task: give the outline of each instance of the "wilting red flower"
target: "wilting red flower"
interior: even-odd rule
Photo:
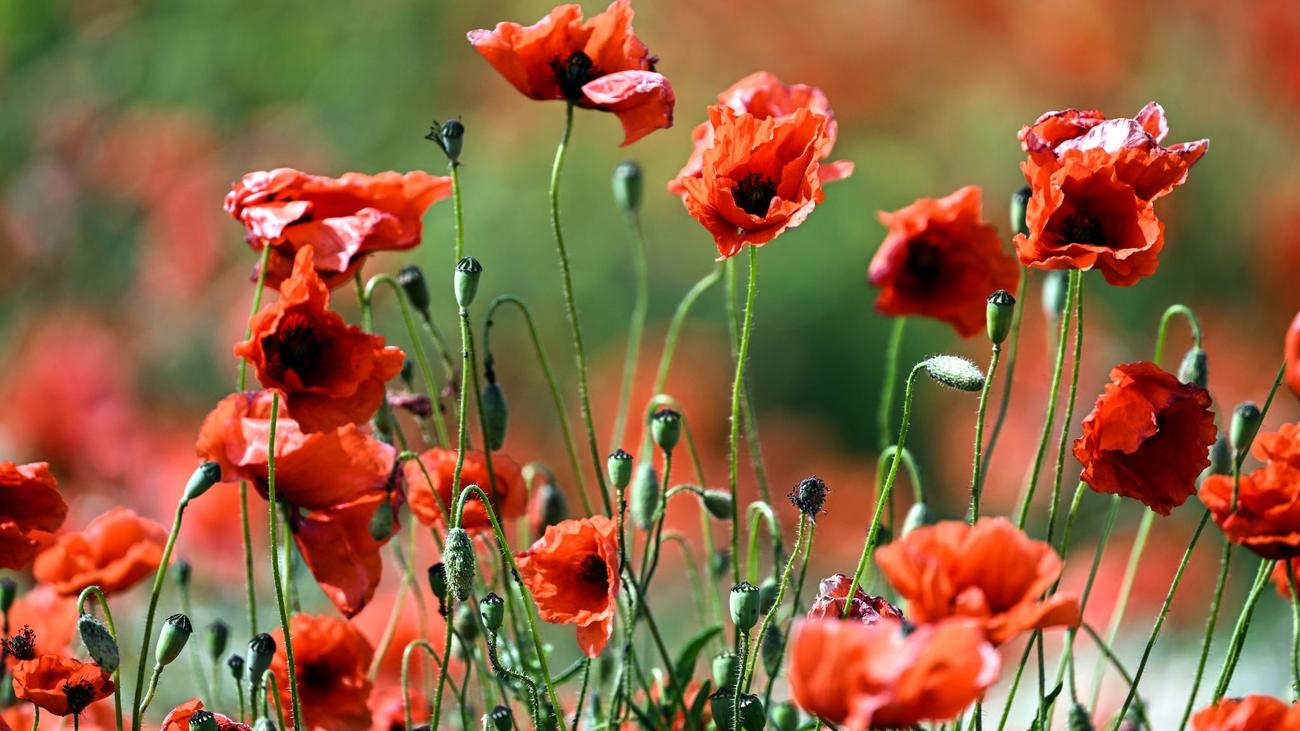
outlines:
[[[1120,364],[1111,370],[1110,380],[1091,412],[1082,422],[1082,434],[1074,443],[1074,454],[1083,467],[1080,479],[1095,490],[1136,499],[1165,516],[1196,492],[1196,479],[1209,463],[1209,449],[1217,435],[1209,392],[1197,385],[1183,382],[1151,362]]]
[[[1286,364],[1286,371],[1285,380],[1292,393],[1300,398],[1300,311],[1292,321],[1285,336],[1284,353]]]
[[[532,592],[540,617],[547,622],[577,625],[577,642],[587,658],[595,658],[600,654],[611,635],[620,582],[616,524],[604,515],[589,518],[570,520],[548,527],[544,535],[527,550],[515,555],[521,579]]]
[[[680,179],[684,190],[683,201],[689,213],[712,234],[722,259],[736,255],[747,245],[762,246],[789,228],[799,225],[824,198],[820,176],[820,153],[825,144],[829,119],[801,107],[787,119],[763,119],[716,104],[708,109],[714,144],[703,153],[701,176]]]
[[[257,312],[250,321],[251,338],[236,345],[233,354],[250,361],[264,387],[283,390],[290,410],[304,432],[326,431],[349,423],[367,423],[385,400],[385,383],[399,373],[405,356],[399,348],[384,346],[384,338],[347,324],[339,314],[328,309],[331,294],[313,267],[313,246],[306,245],[298,250],[293,275],[280,285],[281,299]]]
[[[55,544],[37,556],[34,566],[34,574],[39,581],[49,584],[55,591],[64,596],[77,596],[86,586],[97,585],[108,595],[129,589],[142,579],[156,571],[161,561],[167,532],[162,526],[122,506],[110,510],[91,521],[81,533],[61,534]]]
[[[494,30],[477,29],[466,34],[473,47],[522,94],[536,100],[565,100],[578,107],[616,113],[625,130],[625,146],[660,128],[672,126],[675,95],[668,80],[654,70],[657,59],[635,35],[631,26],[634,14],[629,0],[615,0],[605,11],[584,21],[580,5],[572,4],[558,6],[536,24],[527,27],[511,22],[498,23]]]
[[[953,619],[920,626],[908,634],[897,620],[885,620],[872,625],[823,619],[798,620],[791,635],[789,672],[791,695],[797,704],[811,714],[845,729],[908,728],[921,722],[950,720],[983,696],[984,691],[996,681],[1000,668],[999,654],[987,641],[979,622]]]
[[[370,727],[371,721],[368,701],[372,685],[367,673],[374,649],[362,634],[347,621],[341,618],[300,614],[291,618],[290,629],[293,642],[300,699],[304,715],[301,727],[313,731],[361,731]],[[278,647],[270,668],[276,677],[283,707],[291,725],[291,699],[282,629],[272,632]]]
[[[770,72],[757,72],[743,78],[718,95],[718,103],[740,113],[745,113],[761,118],[790,119],[798,109],[805,108],[828,119],[819,158],[822,162],[819,171],[820,182],[824,183],[846,178],[853,172],[854,164],[849,161],[825,162],[831,153],[837,137],[837,124],[828,100],[820,88],[803,84],[787,85]],[[682,178],[701,177],[704,153],[713,143],[713,128],[708,122],[703,122],[692,131],[693,150],[686,164],[668,186],[668,190],[675,194],[685,194]]]
[[[46,712],[59,716],[78,715],[90,705],[111,695],[114,690],[114,684],[109,674],[96,664],[82,662],[75,659],[58,655],[42,655],[34,659],[20,661],[13,666],[12,671],[15,697],[32,702]]]
[[[981,518],[974,527],[960,521],[947,521],[915,530],[876,551],[877,565],[899,594],[907,600],[907,618],[916,623],[933,622],[946,617],[966,617],[980,621],[992,643],[1001,644],[1028,630],[1077,625],[1080,614],[1078,598],[1071,594],[1055,594],[1041,598],[1061,574],[1062,561],[1048,543],[1031,539],[1006,518]]]
[[[245,225],[249,243],[256,251],[271,245],[265,281],[268,286],[277,287],[289,276],[297,252],[308,244],[316,250],[315,271],[331,289],[346,283],[363,264],[367,256],[378,251],[411,249],[420,243],[422,230],[421,219],[427,207],[451,194],[451,179],[417,171],[401,174],[391,171],[372,176],[349,172],[338,178],[316,176],[287,168],[249,173],[233,186],[225,199],[225,211]]]
[[[418,465],[414,460],[403,463],[403,473],[411,510],[420,521],[431,526],[444,524],[443,509],[451,510],[453,506],[453,491],[457,451],[434,448],[420,454]],[[490,478],[483,452],[469,449],[466,453],[461,473],[461,486],[477,485],[492,498],[492,506],[501,523],[524,514],[527,508],[527,496],[520,466],[503,453],[492,453],[492,472]],[[466,499],[461,519],[461,527],[472,534],[491,531],[491,524],[478,496],[472,493]]]
[[[25,627],[33,629],[34,649],[35,654],[59,654],[66,650],[74,635],[76,624],[67,620],[68,616],[75,616],[76,599],[58,594],[48,585],[38,584],[16,598],[9,612],[9,626],[16,632]]]
[[[66,518],[67,506],[57,488],[57,483],[44,462],[18,465],[11,462],[0,462],[0,568],[24,569],[32,562],[41,546],[51,540],[49,533],[58,529]]]
[[[1252,695],[1241,698],[1227,698],[1197,712],[1191,719],[1192,731],[1253,731],[1267,729],[1271,731],[1300,731],[1300,705],[1292,704],[1267,696]]]
[[[196,711],[205,709],[201,699],[194,698],[175,707],[164,717],[160,731],[189,731],[189,721]],[[251,727],[219,713],[212,712],[219,731],[251,731]]]
[[[822,580],[819,584],[818,596],[807,613],[808,619],[853,619],[865,624],[874,624],[886,619],[903,619],[902,611],[882,597],[868,595],[860,587],[855,587],[854,596],[848,615],[843,612],[852,578],[838,573]]]
[[[351,502],[307,512],[294,517],[294,539],[306,564],[324,593],[345,616],[352,618],[371,600],[381,579],[383,564],[379,551],[395,533],[398,526],[394,516],[394,529],[381,541],[376,541],[370,530],[371,521],[377,510],[386,509],[396,513],[395,494],[373,491]]]
[[[1264,433],[1257,436],[1252,450],[1256,457],[1267,462],[1264,466],[1241,476],[1235,510],[1233,506],[1233,477],[1224,475],[1210,475],[1202,483],[1199,496],[1229,540],[1248,548],[1264,558],[1279,560],[1300,557],[1300,424],[1284,424],[1276,433]]]
[[[878,214],[878,218],[888,229],[886,237],[872,259],[869,271],[870,285],[882,289],[876,303],[876,310],[888,315],[923,315],[937,318],[950,324],[965,338],[985,330],[987,297],[999,289],[1014,290],[1018,277],[1016,261],[1004,252],[996,227],[981,220],[982,192],[978,186],[967,186],[941,199],[922,198],[897,211]]]

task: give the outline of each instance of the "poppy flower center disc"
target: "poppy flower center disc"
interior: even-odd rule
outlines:
[[[737,183],[733,193],[733,197],[738,207],[750,214],[759,217],[765,216],[776,193],[776,184],[774,180],[755,172],[750,172]]]
[[[584,98],[582,89],[589,81],[604,75],[600,69],[594,66],[592,59],[582,51],[576,51],[567,58],[556,58],[551,61],[551,67],[566,99],[572,102],[577,102]]]
[[[307,382],[320,366],[325,348],[325,340],[314,322],[307,317],[299,314],[292,314],[287,316],[275,334],[264,341],[263,345],[268,361],[274,365],[275,370],[281,372],[292,371]]]

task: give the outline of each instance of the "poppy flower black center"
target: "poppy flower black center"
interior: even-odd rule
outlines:
[[[593,553],[583,557],[578,570],[578,578],[585,583],[604,588],[608,587],[609,578],[606,563],[597,555]]]
[[[82,680],[77,682],[65,681],[62,687],[70,713],[78,715],[95,700],[95,689],[93,684],[87,680]]]
[[[1089,213],[1082,211],[1075,211],[1061,222],[1061,235],[1063,240],[1069,243],[1075,243],[1099,246],[1107,246],[1107,239],[1105,227],[1101,220]]]
[[[332,685],[335,674],[328,665],[321,663],[306,663],[300,668],[298,676],[300,683],[309,688],[320,690],[328,690]]]
[[[733,199],[738,207],[750,214],[759,217],[765,216],[776,193],[776,183],[772,179],[755,172],[750,172],[737,182],[733,190]]]
[[[31,626],[25,625],[18,632],[0,643],[5,653],[18,660],[29,660],[36,658],[35,643],[35,634]]]
[[[906,269],[918,283],[924,286],[930,285],[940,278],[943,267],[942,255],[938,247],[934,243],[924,240],[918,240],[911,243],[907,248],[906,263]]]
[[[592,80],[604,75],[603,71],[596,67],[590,57],[582,51],[576,51],[567,58],[556,58],[551,61],[551,68],[557,80],[566,99],[572,102],[577,102],[584,98],[582,87]]]
[[[263,339],[263,348],[269,364],[274,372],[294,371],[298,376],[307,382],[320,368],[327,344],[325,336],[311,319],[302,315],[289,315],[281,322],[275,334]]]

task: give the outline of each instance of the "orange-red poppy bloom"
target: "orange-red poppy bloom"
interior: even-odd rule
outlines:
[[[903,620],[903,614],[898,608],[882,597],[869,595],[860,587],[855,587],[854,596],[848,614],[844,612],[851,578],[845,575],[837,573],[822,580],[819,584],[818,596],[807,613],[808,619],[853,619],[866,624],[874,624],[885,619]]]
[[[1284,345],[1284,353],[1286,364],[1285,381],[1291,392],[1300,398],[1300,313],[1299,311],[1292,321],[1286,333]]]
[[[0,568],[20,570],[30,565],[40,548],[51,540],[50,532],[57,530],[66,518],[67,506],[57,488],[57,484],[46,463],[36,463],[17,465],[11,462],[0,462]]]
[[[1209,447],[1215,442],[1217,433],[1209,393],[1199,385],[1184,383],[1152,362],[1134,362],[1113,367],[1109,383],[1082,424],[1082,435],[1075,441],[1073,451],[1083,468],[1080,479],[1095,490],[1136,499],[1164,516],[1196,492],[1196,479],[1209,463]]]
[[[947,617],[967,617],[981,622],[991,642],[999,645],[1030,629],[1077,625],[1080,618],[1079,602],[1075,595],[1058,593],[1041,598],[1061,574],[1062,561],[1048,543],[1031,539],[1009,520],[1000,518],[981,518],[974,527],[962,521],[947,521],[915,530],[876,551],[876,561],[885,576],[907,603],[908,620],[918,623],[934,622]]]
[[[722,259],[736,255],[747,245],[762,246],[789,228],[800,225],[824,197],[820,174],[820,154],[824,147],[830,119],[801,107],[786,119],[764,118],[737,112],[721,104],[708,108],[713,144],[703,153],[700,177],[680,178],[684,190],[683,201],[688,212],[713,235]]]
[[[1191,719],[1192,731],[1300,731],[1300,704],[1289,704],[1273,697],[1258,695],[1251,695],[1241,698],[1226,698],[1213,705],[1198,711]]]
[[[9,625],[16,634],[24,628],[31,628],[34,642],[34,654],[60,654],[66,650],[76,631],[76,623],[68,621],[68,617],[75,616],[76,599],[69,596],[62,596],[47,584],[38,584],[17,597],[9,611]]]
[[[290,631],[293,642],[300,699],[304,717],[299,727],[313,731],[362,731],[370,727],[371,719],[368,702],[372,686],[367,674],[374,650],[366,638],[348,621],[337,617],[317,616],[299,613],[290,620]],[[272,632],[278,647],[270,668],[276,677],[286,715],[291,716],[291,699],[282,629]]]
[[[16,697],[33,703],[45,711],[58,716],[79,715],[90,705],[111,695],[115,687],[110,675],[98,665],[59,655],[42,655],[35,658],[18,662],[12,667],[13,685]]]
[[[874,306],[880,313],[897,316],[924,315],[947,322],[964,338],[985,331],[988,296],[999,289],[1014,290],[1018,277],[1018,268],[1014,258],[1004,252],[996,227],[982,220],[982,190],[976,186],[967,186],[941,199],[922,198],[897,211],[879,213],[878,218],[888,229],[885,239],[871,260],[868,279],[871,285],[881,290]]]
[[[1280,560],[1300,557],[1300,424],[1284,424],[1276,433],[1264,433],[1257,436],[1252,450],[1257,459],[1266,460],[1265,466],[1240,476],[1235,510],[1233,504],[1234,483],[1230,475],[1210,475],[1202,482],[1199,496],[1229,540],[1248,548],[1264,558]]]
[[[330,291],[313,267],[313,246],[305,245],[297,251],[293,275],[280,285],[281,299],[257,312],[250,321],[251,338],[236,345],[233,354],[250,361],[264,387],[283,390],[290,411],[304,432],[326,431],[349,423],[367,423],[384,401],[386,383],[400,372],[405,357],[399,348],[385,346],[383,338],[346,323],[339,314],[329,309]]]
[[[577,643],[587,657],[594,658],[600,654],[611,635],[620,582],[616,523],[605,516],[595,516],[590,518],[566,520],[547,528],[545,534],[526,551],[516,554],[520,577],[532,593],[541,618],[547,622],[577,625]]]
[[[382,689],[377,689],[371,694],[370,705],[372,716],[370,731],[407,731],[405,723],[405,705],[401,686],[390,686]],[[419,688],[411,687],[410,692],[410,706],[413,723],[419,725],[429,723],[429,706]]]
[[[154,573],[161,562],[168,531],[154,521],[142,518],[127,508],[118,506],[93,519],[82,532],[61,535],[55,544],[37,556],[34,566],[34,574],[39,581],[49,584],[55,591],[64,596],[75,596],[88,586],[97,585],[108,595],[129,589],[142,579]]]
[[[877,728],[909,728],[924,721],[944,721],[957,717],[964,709],[983,697],[984,691],[996,681],[1000,670],[1000,658],[977,621],[951,619],[919,626],[907,634],[901,622],[890,619],[872,625],[828,619],[805,619],[797,622],[790,638],[789,680],[792,698],[805,711],[839,727],[859,731]]]
[[[303,509],[324,509],[353,501],[370,492],[383,489],[389,481],[394,468],[396,449],[372,437],[367,428],[350,424],[326,431],[305,433],[282,399],[277,421],[275,442],[277,499]],[[223,398],[204,420],[196,444],[196,452],[201,459],[216,461],[222,468],[222,481],[229,482],[249,481],[266,497],[272,392],[262,391],[238,393]]]
[[[345,616],[352,618],[371,600],[381,579],[383,564],[379,550],[397,532],[395,493],[373,491],[351,502],[294,516],[294,539],[306,564],[324,593]],[[371,521],[377,510],[391,510],[394,514],[394,529],[381,541],[376,541],[370,530]]]
[[[759,118],[789,119],[798,109],[805,108],[828,119],[819,157],[821,161],[819,176],[822,183],[830,182],[848,177],[853,172],[854,164],[849,161],[827,162],[837,137],[837,126],[829,101],[820,88],[802,84],[786,85],[772,73],[763,71],[746,76],[718,95],[718,103],[732,109],[738,113],[747,113]],[[686,192],[681,179],[702,176],[703,154],[713,143],[713,130],[709,122],[703,122],[692,131],[692,152],[686,164],[668,186],[669,191],[679,195]]]
[[[233,186],[225,199],[225,211],[245,225],[248,242],[256,251],[271,246],[265,281],[268,286],[278,287],[290,274],[297,250],[308,244],[316,249],[315,270],[331,289],[347,282],[362,265],[369,254],[380,251],[410,249],[421,243],[422,217],[427,207],[451,194],[451,179],[416,171],[404,174],[388,171],[374,176],[349,172],[338,178],[310,175],[294,169],[282,168],[249,173]]]
[[[570,4],[555,7],[548,15],[530,27],[504,21],[491,30],[479,29],[468,32],[468,40],[479,53],[522,94],[536,100],[564,100],[579,107],[616,113],[625,131],[625,146],[658,129],[672,126],[675,95],[666,77],[654,71],[657,60],[632,31],[633,12],[629,0],[616,0],[604,11],[584,21],[580,5]]]
[[[174,707],[164,718],[159,731],[189,731],[189,720],[197,711],[205,709],[201,699],[195,698]],[[251,731],[251,727],[220,713],[212,712],[217,725],[218,731]]]
[[[451,510],[453,506],[453,491],[457,451],[434,448],[420,454],[418,464],[413,460],[403,463],[403,474],[412,513],[423,523],[432,526],[444,524],[443,509]],[[499,521],[503,523],[526,513],[528,500],[520,466],[501,452],[492,453],[492,470],[490,476],[483,452],[469,449],[466,453],[461,473],[461,486],[477,485],[492,498],[492,506]],[[478,496],[472,493],[466,499],[461,519],[461,527],[472,534],[491,531],[491,524]]]
[[[1289,562],[1296,576],[1298,584],[1300,581],[1300,559],[1294,558],[1277,561],[1270,575],[1270,579],[1274,585],[1279,595],[1289,600],[1291,598],[1290,583],[1287,568]]]

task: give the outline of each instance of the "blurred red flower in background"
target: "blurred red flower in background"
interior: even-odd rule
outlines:
[[[625,130],[623,145],[628,145],[658,129],[672,126],[675,96],[671,85],[664,76],[655,72],[656,59],[636,36],[631,26],[634,14],[629,0],[615,0],[606,10],[584,21],[580,5],[572,4],[558,6],[534,25],[524,26],[511,22],[500,22],[493,30],[477,29],[466,34],[473,47],[522,94],[536,100],[564,100],[579,107],[616,113]]]
[[[57,488],[57,483],[45,462],[19,465],[10,462],[0,462],[0,568],[23,569],[30,565],[40,548],[52,539],[51,533],[62,525],[67,513],[67,506]]]
[[[189,731],[190,718],[198,711],[204,709],[204,703],[197,698],[193,698],[175,707],[164,717],[159,731]],[[251,727],[219,713],[213,712],[218,731],[251,731]]]
[[[111,676],[95,663],[87,663],[59,655],[42,655],[29,660],[21,660],[13,666],[12,671],[14,692],[17,698],[31,702],[46,712],[59,716],[78,715],[92,704],[110,696],[115,688]]]
[[[516,554],[521,581],[531,590],[540,617],[547,622],[577,625],[577,642],[587,658],[595,658],[600,654],[611,635],[620,582],[616,524],[607,517],[598,515],[591,518],[564,521],[547,529],[544,535],[527,550]]]
[[[430,205],[451,195],[451,178],[432,176],[418,170],[404,174],[388,171],[373,176],[349,172],[338,178],[310,175],[292,168],[249,173],[233,186],[225,199],[225,211],[245,225],[249,243],[256,251],[272,246],[267,265],[265,285],[276,288],[290,276],[298,250],[309,245],[316,250],[315,270],[330,289],[346,283],[373,252],[411,249],[421,242],[423,213]]]
[[[443,510],[453,509],[453,485],[457,455],[455,450],[432,448],[420,454],[417,462],[413,460],[403,463],[402,469],[412,513],[425,525],[438,526],[446,524]],[[492,500],[492,507],[499,521],[504,525],[508,520],[523,515],[527,508],[527,496],[520,466],[504,453],[492,453],[492,470],[489,475],[484,452],[467,449],[461,471],[461,486],[478,485]],[[491,531],[491,524],[478,496],[471,492],[465,499],[460,526],[472,534]]]
[[[34,566],[35,577],[65,596],[76,596],[87,586],[98,585],[107,596],[129,589],[142,579],[156,571],[161,561],[167,531],[159,524],[140,517],[130,509],[119,507],[110,510],[92,520],[82,532],[62,534],[53,545],[37,556]]]
[[[28,627],[32,628],[36,654],[59,654],[65,651],[73,638],[76,628],[75,622],[68,621],[68,617],[75,616],[76,598],[61,596],[49,585],[37,584],[16,599],[9,612],[9,625],[15,632],[21,628]]]
[[[335,617],[317,616],[298,613],[290,621],[299,691],[304,717],[299,725],[291,718],[292,706],[283,631],[277,628],[273,633],[277,649],[270,668],[276,677],[281,696],[280,701],[290,724],[314,731],[361,731],[370,727],[371,721],[368,702],[372,685],[366,672],[375,651],[366,638],[346,620]]]
[[[1285,424],[1275,433],[1260,433],[1254,443],[1253,452],[1256,457],[1267,462],[1264,466],[1240,477],[1236,504],[1234,505],[1234,479],[1226,475],[1210,475],[1202,483],[1199,496],[1229,540],[1248,548],[1264,558],[1277,560],[1300,557],[1300,424]]]
[[[1197,712],[1191,719],[1191,728],[1195,731],[1251,731],[1267,729],[1271,731],[1300,731],[1300,705],[1290,704],[1271,697],[1259,695],[1250,695],[1240,698],[1226,698],[1211,706]]]
[[[996,227],[982,220],[982,190],[976,186],[967,186],[941,199],[922,198],[897,211],[879,213],[878,218],[888,229],[885,239],[873,257],[869,271],[869,283],[882,290],[874,305],[882,314],[899,316],[916,315],[930,316],[948,323],[963,337],[970,337],[985,330],[987,297],[998,289],[1015,290],[1019,272],[1015,260],[1004,252]]]
[[[1290,324],[1285,337],[1284,348],[1284,355],[1286,363],[1286,369],[1285,380],[1288,387],[1296,396],[1300,398],[1300,312],[1298,312]]]

